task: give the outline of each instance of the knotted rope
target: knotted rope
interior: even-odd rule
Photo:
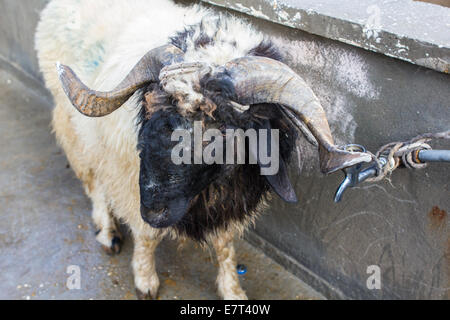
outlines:
[[[438,133],[426,133],[418,136],[408,141],[402,142],[391,142],[381,147],[376,154],[369,153],[372,157],[378,168],[376,176],[365,181],[374,182],[382,180],[389,175],[402,163],[408,168],[413,169],[421,169],[426,167],[427,163],[421,163],[418,157],[418,153],[422,150],[430,150],[432,149],[428,142],[434,139],[450,139],[450,130]],[[380,157],[384,157],[388,162],[383,166],[380,162]]]

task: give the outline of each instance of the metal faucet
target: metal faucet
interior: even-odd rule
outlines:
[[[344,192],[348,189],[356,186],[367,179],[376,175],[378,169],[376,163],[367,168],[362,171],[362,165],[361,163],[351,167],[344,169],[345,177],[335,193],[334,202],[340,202]],[[417,158],[421,163],[430,162],[450,162],[450,150],[420,150],[417,154]],[[345,151],[361,152],[365,152],[366,150],[362,145],[352,144],[344,147]],[[378,160],[382,169],[386,164],[388,160],[384,157],[380,157]]]

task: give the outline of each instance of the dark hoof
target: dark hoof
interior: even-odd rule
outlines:
[[[146,293],[141,292],[139,289],[136,289],[136,295],[138,300],[155,300],[156,298],[151,295],[150,291],[149,291]]]
[[[122,241],[120,237],[115,236],[112,240],[111,243],[110,247],[103,245],[102,244],[102,248],[108,255],[112,255],[119,254],[121,250]]]
[[[122,243],[122,239],[120,237],[116,236],[112,239],[112,241],[111,246],[112,250],[115,254],[119,254],[121,250]]]

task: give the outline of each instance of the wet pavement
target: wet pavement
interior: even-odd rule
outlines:
[[[130,267],[132,248],[132,238],[127,234],[122,252],[116,256],[107,256],[96,241],[90,215],[91,205],[83,192],[81,185],[72,172],[63,153],[56,144],[49,125],[51,105],[45,92],[38,84],[0,64],[0,299],[135,299],[132,273]],[[159,299],[217,299],[215,283],[217,267],[213,252],[202,250],[189,242],[179,250],[178,243],[167,239],[158,248],[156,254],[157,268],[161,282]],[[240,276],[242,286],[250,299],[323,299],[323,297],[244,240],[235,240],[239,264],[247,266],[247,273]],[[70,276],[71,265],[80,270],[80,289],[68,290],[67,283]]]

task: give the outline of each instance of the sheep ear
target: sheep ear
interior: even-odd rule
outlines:
[[[279,169],[277,173],[273,175],[265,175],[266,179],[272,188],[278,196],[285,201],[290,203],[294,203],[298,202],[294,189],[288,175],[287,165],[279,154]],[[271,144],[271,127],[269,121],[265,121],[258,129],[267,129],[267,152],[271,152],[272,149]],[[257,161],[260,168],[266,168],[270,166],[270,164],[265,165],[260,162],[259,151],[257,155],[253,154]],[[250,148],[250,152],[255,153],[257,150],[257,148]],[[260,142],[258,139],[259,144],[260,146]]]
[[[279,166],[279,170],[277,174],[273,175],[265,175],[266,179],[269,183],[277,195],[285,201],[290,203],[294,203],[298,202],[294,189],[290,180],[287,173],[287,168],[285,162],[280,158]]]

